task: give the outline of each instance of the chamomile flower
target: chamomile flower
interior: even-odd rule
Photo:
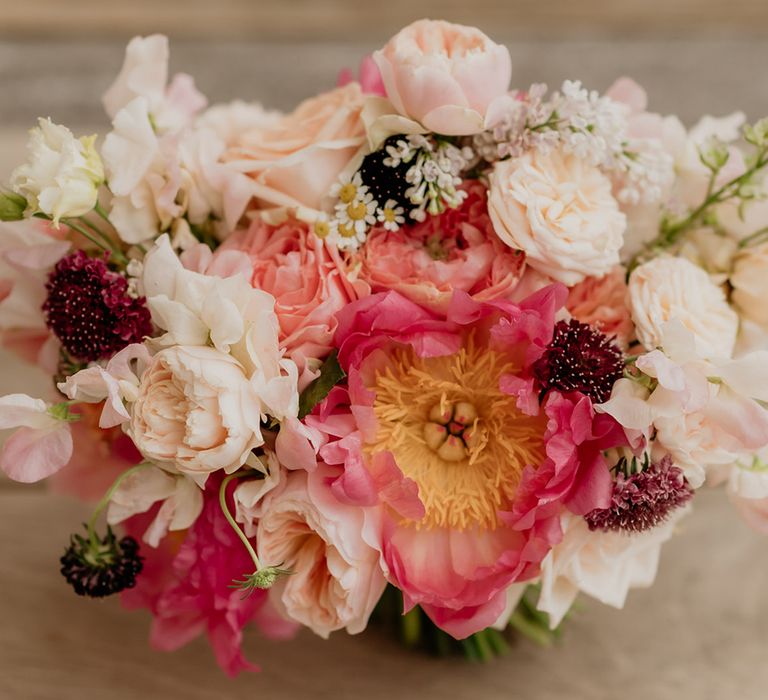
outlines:
[[[333,185],[330,195],[338,199],[340,204],[346,205],[351,203],[363,195],[368,192],[368,188],[364,185],[359,171],[351,175],[347,175],[340,178],[338,182]]]
[[[405,223],[404,208],[398,205],[394,199],[388,199],[384,206],[378,209],[377,216],[378,221],[382,224],[384,229],[388,231],[397,231]]]
[[[336,206],[336,217],[340,226],[343,225],[353,229],[357,235],[365,234],[370,227],[376,223],[376,212],[378,204],[371,194],[367,192],[367,188],[358,188],[358,196],[348,203],[339,202]]]

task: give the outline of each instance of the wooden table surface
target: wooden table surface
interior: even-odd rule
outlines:
[[[152,651],[147,644],[149,616],[122,610],[117,600],[94,602],[77,598],[59,576],[57,562],[70,533],[87,514],[82,505],[36,488],[0,483],[0,700],[87,700],[275,698],[457,699],[600,700],[766,700],[768,694],[768,541],[743,525],[720,491],[702,491],[679,535],[664,549],[658,581],[653,588],[631,593],[625,610],[617,611],[586,600],[557,648],[545,650],[521,640],[510,655],[488,666],[428,658],[404,650],[374,630],[354,638],[338,632],[327,643],[307,633],[287,643],[265,642],[251,630],[246,637],[246,654],[264,668],[260,675],[245,675],[232,682],[219,672],[204,639],[170,655]],[[768,52],[761,41],[694,40],[646,42],[566,41],[561,44],[515,43],[512,49],[520,85],[540,77],[551,82],[574,75],[597,87],[606,87],[612,76],[629,71],[647,85],[660,110],[681,112],[688,121],[706,109],[718,115],[742,106],[752,117],[768,112]],[[35,114],[51,115],[79,129],[98,122],[96,99],[121,61],[121,47],[111,43],[61,44],[0,42],[0,179],[23,155],[24,128]],[[336,65],[352,61],[369,46],[347,45],[331,48],[226,43],[203,45],[181,44],[173,66],[201,76],[203,88],[219,99],[244,93],[284,107],[316,85],[332,83]],[[0,353],[0,392],[45,390],[47,380],[40,373],[22,368],[10,355]],[[243,80],[250,71],[260,77],[251,84]]]

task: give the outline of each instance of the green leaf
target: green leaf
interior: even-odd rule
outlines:
[[[317,404],[324,400],[334,386],[340,382],[347,375],[338,363],[337,352],[334,350],[321,367],[320,374],[313,382],[309,384],[301,394],[299,398],[299,419],[303,418],[311,412]]]
[[[27,206],[27,201],[23,196],[10,192],[0,192],[0,221],[18,221],[23,219]]]

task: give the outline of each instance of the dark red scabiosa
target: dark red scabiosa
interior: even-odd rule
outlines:
[[[565,393],[578,391],[589,397],[595,403],[601,403],[609,399],[614,383],[623,376],[624,362],[622,351],[612,340],[590,325],[573,320],[567,321],[560,321],[555,326],[553,338],[543,354],[532,367],[534,375],[541,385],[543,394],[552,389]]]
[[[685,478],[681,469],[673,465],[671,457],[667,455],[659,462],[650,464],[640,471],[627,475],[620,469],[614,483],[611,504],[608,508],[594,510],[584,516],[591,530],[642,532],[650,529],[665,521],[672,511],[688,503],[693,495],[693,490]]]
[[[71,357],[86,362],[108,358],[131,343],[139,342],[153,331],[150,316],[143,297],[135,298],[128,295],[128,283],[125,277],[109,269],[105,259],[88,257],[84,251],[79,250],[60,259],[50,275],[46,287],[48,295],[43,307],[47,325],[58,338]]]
[[[108,528],[106,536],[102,538],[89,530],[86,538],[73,533],[69,546],[60,560],[62,574],[78,595],[98,598],[105,597],[135,586],[137,577],[143,569],[143,558],[139,554],[139,545],[133,537],[127,536],[118,541],[112,530]]]

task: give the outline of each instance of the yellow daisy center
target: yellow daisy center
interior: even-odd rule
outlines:
[[[356,202],[347,206],[347,213],[351,220],[363,220],[367,213],[367,208],[364,202]]]
[[[342,224],[338,224],[338,229],[339,235],[344,238],[352,238],[356,236],[356,233],[353,227]]]
[[[464,348],[454,355],[435,358],[419,358],[410,348],[396,351],[390,363],[376,374],[373,388],[376,393],[374,411],[379,423],[375,441],[365,447],[368,455],[390,450],[405,475],[417,483],[426,514],[417,526],[463,530],[470,528],[494,529],[498,524],[498,511],[508,507],[516,492],[522,472],[527,465],[539,465],[544,459],[543,437],[546,427],[546,418],[526,416],[516,407],[516,398],[499,391],[499,377],[517,369],[506,356],[484,347],[477,347],[470,336]]]
[[[322,239],[327,237],[330,232],[330,224],[326,221],[317,221],[314,225],[314,231],[315,235]]]
[[[357,194],[357,186],[351,183],[347,183],[340,188],[338,196],[341,202],[347,204],[353,201]]]

